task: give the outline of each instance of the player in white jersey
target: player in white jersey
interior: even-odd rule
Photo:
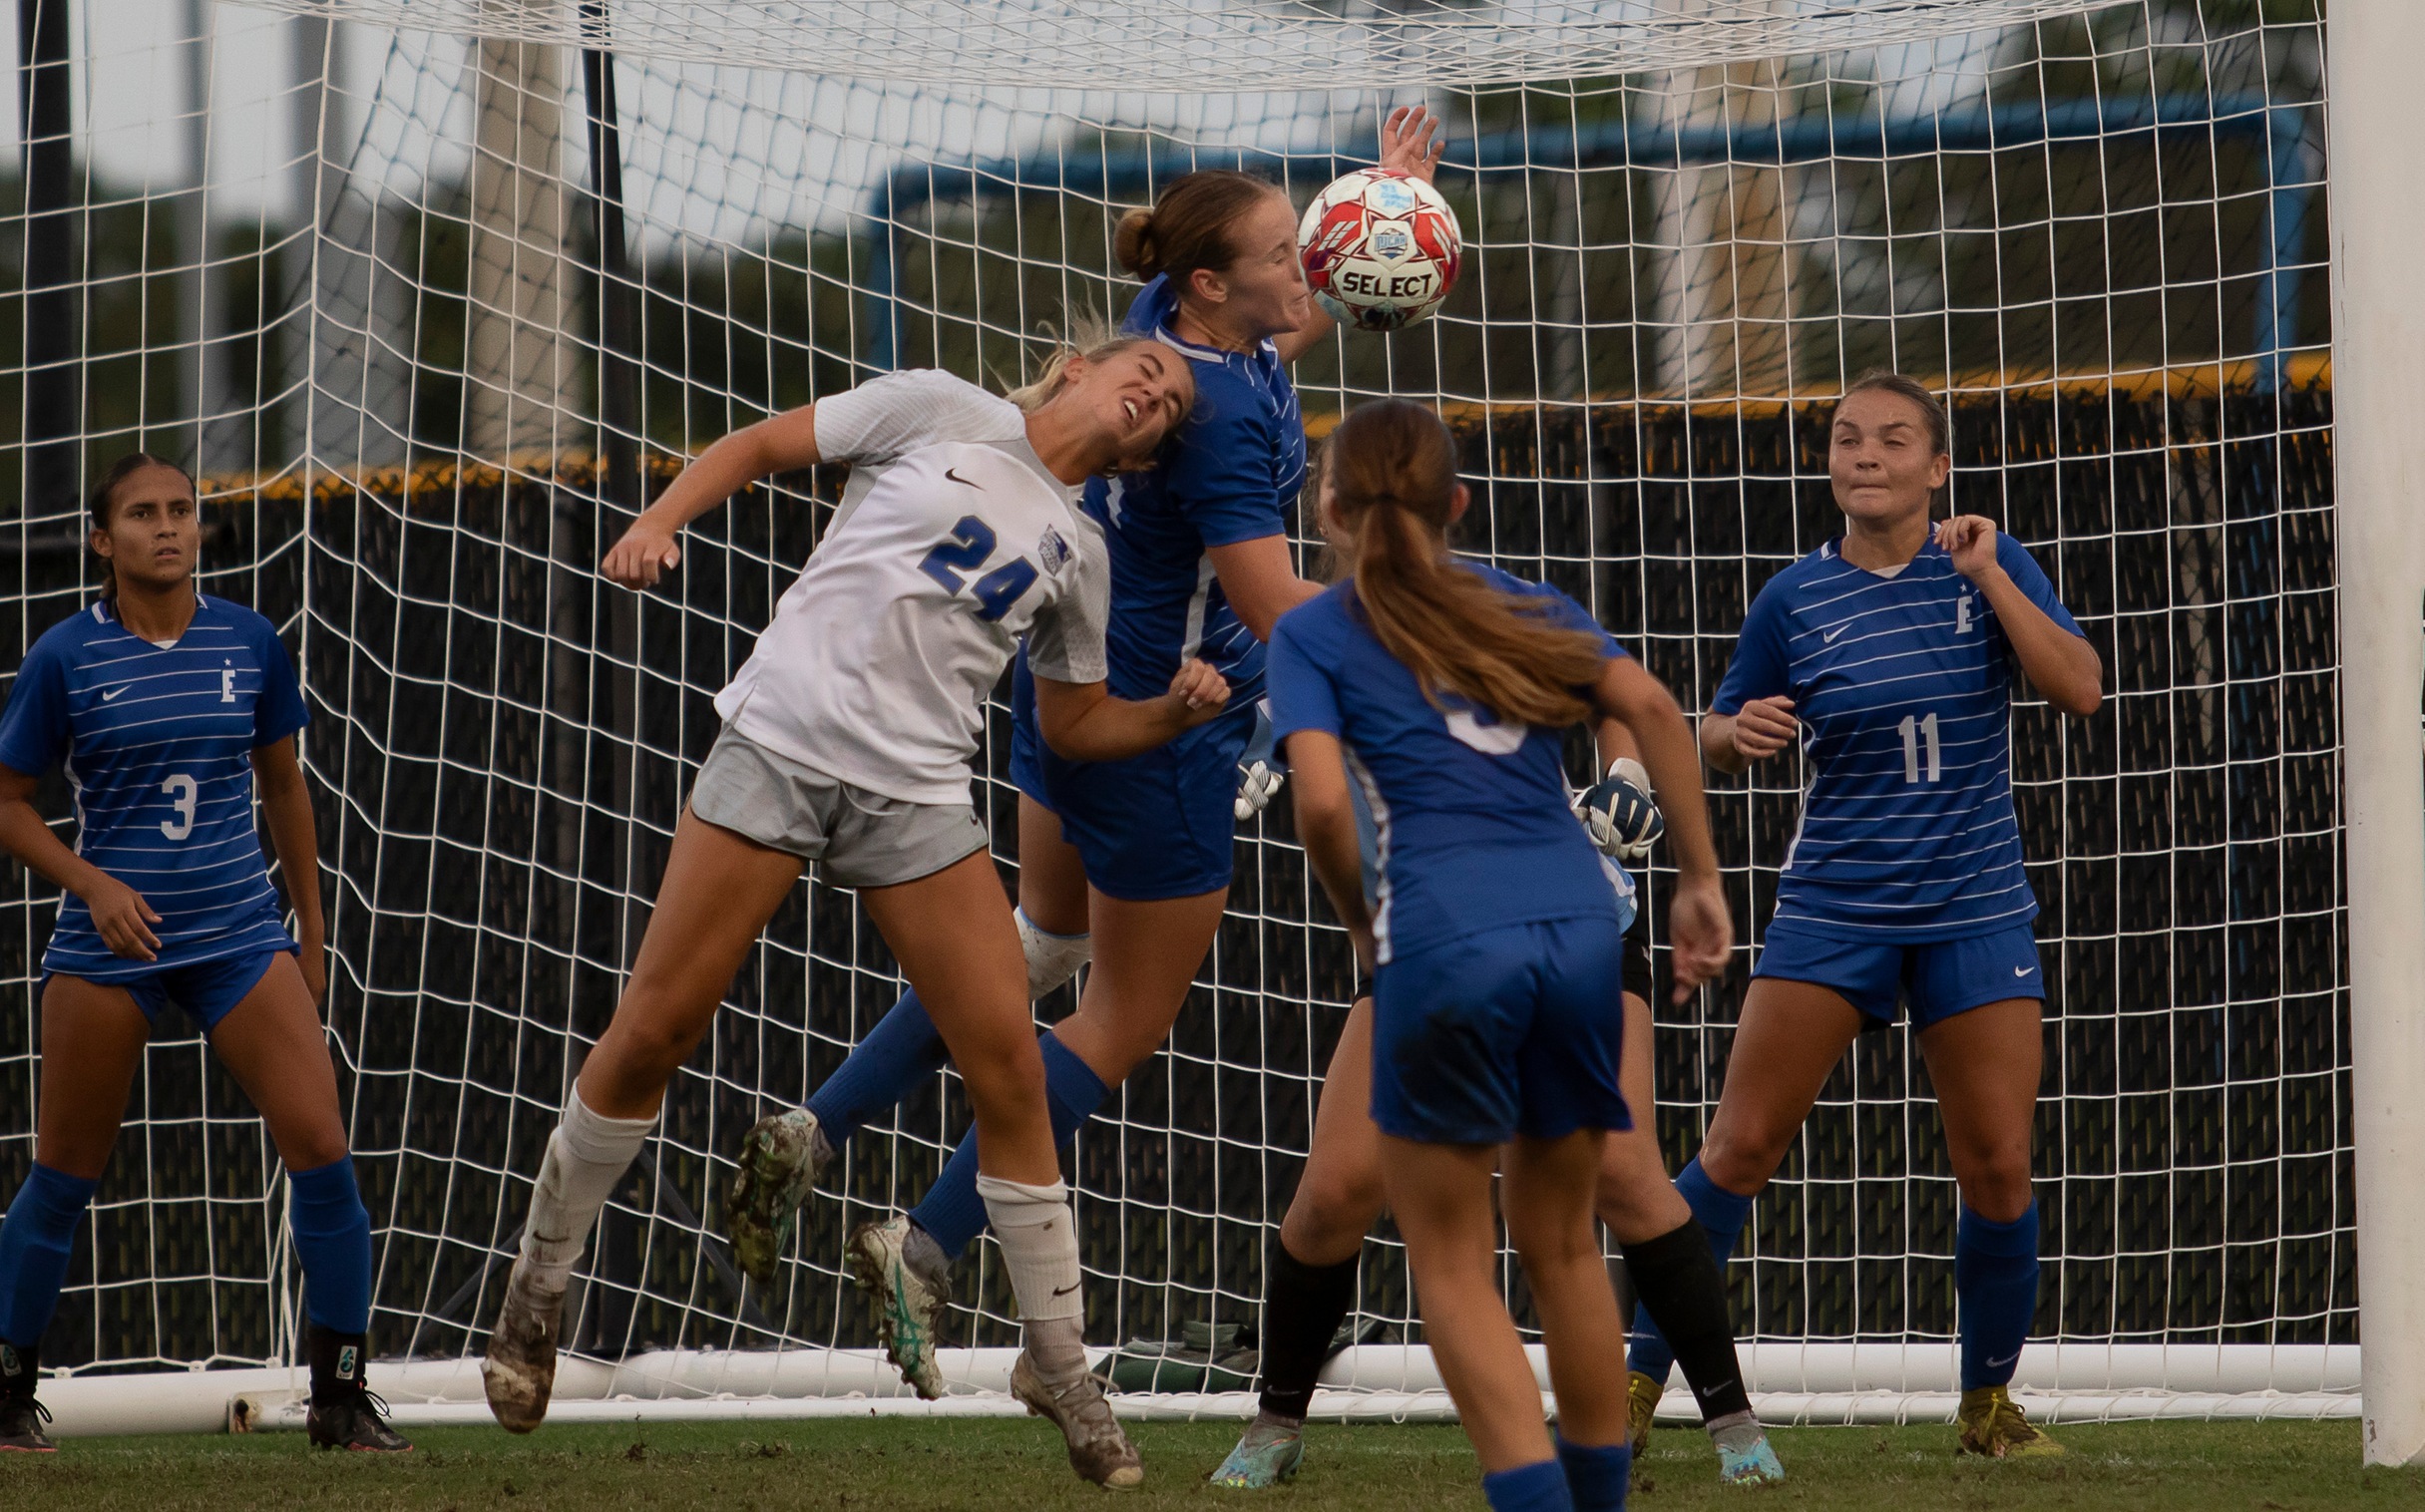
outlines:
[[[751,945],[810,861],[859,897],[948,1041],[976,1115],[986,1198],[1025,1327],[1025,1347],[1011,1375],[1014,1395],[1061,1427],[1080,1475],[1104,1485],[1135,1484],[1142,1469],[1086,1369],[1075,1231],[1051,1136],[1018,937],[969,791],[984,702],[1024,635],[1047,740],[1080,759],[1120,759],[1152,748],[1221,712],[1228,684],[1200,661],[1183,665],[1159,698],[1116,700],[1104,688],[1108,561],[1098,531],[1074,505],[1087,477],[1149,460],[1194,399],[1186,364],[1150,338],[1123,338],[1063,356],[1016,404],[939,372],[900,373],[733,433],[705,451],[607,554],[602,570],[616,583],[645,588],[679,561],[678,529],[761,475],[836,461],[856,465],[842,509],[717,706],[726,721],[679,820],[652,916],[612,1022],[587,1060],[547,1154],[484,1371],[493,1412],[511,1430],[535,1429],[547,1410],[566,1285],[599,1212],[653,1127],[668,1079],[693,1050]]]

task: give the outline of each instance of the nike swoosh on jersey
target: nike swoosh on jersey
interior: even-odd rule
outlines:
[[[947,468],[945,475],[949,480],[983,492],[982,486],[958,475],[955,469]]]
[[[2027,975],[2034,974],[2037,968],[2033,967],[2025,968],[2015,966],[2014,971],[2015,977],[2026,977]]]
[[[1849,625],[1840,625],[1831,630],[1822,631],[1822,642],[1831,643],[1847,629]]]
[[[106,703],[129,690],[130,685],[123,685],[116,688],[103,690],[101,694],[102,701]]]

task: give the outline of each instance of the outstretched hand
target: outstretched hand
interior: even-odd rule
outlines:
[[[1442,158],[1447,140],[1442,122],[1425,105],[1395,108],[1384,123],[1381,141],[1380,167],[1430,183]]]
[[[602,573],[609,580],[625,588],[640,589],[653,586],[665,572],[678,566],[681,553],[673,532],[642,514],[607,553],[602,564]]]

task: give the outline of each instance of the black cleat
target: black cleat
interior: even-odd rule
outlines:
[[[42,1429],[51,1416],[32,1394],[0,1394],[0,1452],[23,1452],[50,1453],[56,1451],[56,1444]]]
[[[409,1451],[413,1446],[385,1420],[386,1404],[373,1391],[357,1388],[326,1399],[315,1397],[309,1407],[306,1426],[310,1442],[317,1447],[384,1453]]]

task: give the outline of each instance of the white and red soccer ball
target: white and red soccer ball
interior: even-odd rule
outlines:
[[[1299,232],[1301,258],[1318,305],[1341,323],[1376,332],[1399,329],[1424,318],[1445,299],[1457,276],[1462,257],[1461,234],[1453,211],[1431,185],[1393,169],[1367,168],[1342,176],[1318,194],[1306,210]]]

